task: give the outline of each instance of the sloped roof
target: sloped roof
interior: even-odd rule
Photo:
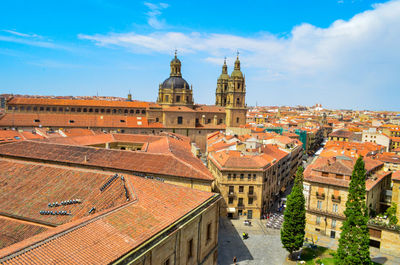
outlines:
[[[142,173],[167,175],[211,181],[214,179],[210,172],[206,169],[204,165],[195,164],[192,158],[182,158],[188,154],[177,147],[175,153],[150,153],[108,149],[82,146],[77,146],[49,143],[30,141],[23,141],[23,142],[4,144],[0,146],[0,155],[14,157],[20,157],[26,159],[32,159],[57,162],[60,163],[69,163],[86,166],[91,166],[121,170],[127,170]]]
[[[125,181],[130,190],[130,194],[135,195],[132,199],[103,211],[99,211],[95,213],[48,230],[42,233],[0,250],[0,263],[5,264],[17,264],[26,263],[41,264],[45,263],[62,264],[107,264],[113,262],[122,256],[146,242],[190,212],[207,203],[219,200],[219,195],[174,185],[130,175],[124,174]],[[49,188],[64,185],[64,189],[73,194],[75,190],[81,190],[79,180],[94,184],[88,190],[95,189],[99,195],[98,184],[107,177],[107,173],[99,173],[100,175],[93,175],[92,170],[84,171],[67,167],[63,170],[79,175],[75,181],[64,182],[64,178],[60,178],[50,173],[54,166],[48,166],[41,164],[39,172],[47,171],[47,174],[37,174],[25,181],[40,185],[51,179]],[[32,195],[36,200],[45,206],[48,200],[56,199],[46,194],[41,195],[37,194]],[[19,168],[20,161],[7,162],[10,166]],[[22,185],[10,178],[10,184],[18,186]],[[104,193],[112,194],[119,192],[107,189]],[[11,173],[18,177],[19,173]]]

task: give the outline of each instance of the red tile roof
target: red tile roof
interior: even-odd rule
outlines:
[[[58,163],[70,163],[85,166],[92,166],[120,170],[125,170],[144,173],[166,175],[182,177],[192,179],[199,179],[207,181],[211,181],[214,179],[210,172],[199,162],[195,163],[193,159],[199,160],[192,156],[190,152],[182,150],[182,147],[176,146],[172,147],[171,153],[149,153],[130,151],[99,148],[48,143],[28,141],[13,143],[0,145],[0,155],[6,156],[57,162]]]
[[[115,261],[127,253],[155,237],[187,214],[208,202],[212,203],[219,199],[219,195],[168,184],[162,182],[124,174],[125,183],[133,197],[130,201],[122,203],[103,211],[98,211],[94,214],[84,217],[57,227],[0,250],[0,260],[1,264],[42,263],[65,264],[107,264]],[[54,200],[53,196],[58,194],[51,189],[61,187],[72,194],[85,188],[78,184],[82,181],[94,184],[86,188],[94,193],[101,194],[96,183],[100,184],[104,178],[92,174],[101,174],[107,177],[107,173],[98,173],[91,170],[84,170],[69,168],[63,169],[72,175],[76,174],[76,181],[67,182],[65,177],[60,178],[51,170],[63,170],[53,166],[38,165],[43,174],[36,174],[34,178],[25,178],[25,183],[32,182],[41,185],[48,185],[48,189],[54,195],[32,193],[31,197],[40,204],[46,206],[49,200]],[[10,178],[10,186],[24,187],[25,185]],[[26,162],[8,162],[10,166],[20,168],[18,164]],[[104,193],[119,193],[107,189]],[[21,179],[18,172],[10,173]],[[89,205],[94,205],[96,201],[89,200]],[[58,200],[62,200],[63,196],[59,193]],[[24,206],[23,201],[19,205]]]

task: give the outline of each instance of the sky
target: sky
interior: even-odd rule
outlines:
[[[169,77],[169,64],[176,48],[182,64],[182,75],[193,87],[195,103],[214,104],[216,83],[225,56],[227,60],[229,73],[233,70],[233,64],[238,50],[247,88],[246,102],[248,106],[295,105],[312,105],[319,103],[328,108],[334,108],[400,111],[400,0],[386,1],[346,0],[314,0],[182,1],[149,2],[118,0],[39,1],[2,0],[0,4],[0,93],[43,95],[73,95],[126,96],[130,90],[135,100],[156,101],[159,84]]]

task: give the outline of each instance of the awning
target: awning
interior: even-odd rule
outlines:
[[[227,208],[227,212],[230,213],[235,213],[236,211],[236,209],[234,208]]]

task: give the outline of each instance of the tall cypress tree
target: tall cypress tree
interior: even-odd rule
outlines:
[[[290,253],[289,257],[292,258],[293,252],[298,251],[303,245],[305,233],[305,200],[303,192],[303,167],[299,166],[297,171],[294,185],[290,194],[287,199],[287,203],[286,208],[284,212],[284,221],[281,230],[281,241],[285,249]]]
[[[346,205],[346,209],[344,212],[346,218],[341,228],[342,230],[339,241],[339,245],[336,256],[335,264],[346,265],[372,264],[371,263],[369,248],[369,231],[367,226],[368,218],[368,213],[366,205],[366,171],[364,166],[364,162],[361,156],[357,160],[354,167],[351,178]]]

